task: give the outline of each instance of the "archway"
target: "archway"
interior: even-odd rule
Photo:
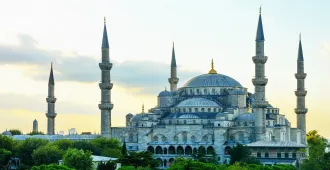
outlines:
[[[158,166],[162,166],[163,164],[163,162],[161,158],[158,158],[156,159],[158,163]]]
[[[193,154],[197,154],[197,148],[194,148],[193,150]]]
[[[230,146],[226,146],[224,150],[225,153],[223,154],[228,155],[229,154],[229,150],[232,148]]]
[[[175,147],[174,146],[170,146],[168,152],[169,150],[169,154],[175,154],[176,152],[175,151]]]
[[[165,158],[163,162],[164,167],[167,167],[167,160]]]
[[[178,146],[177,149],[177,154],[182,155],[184,154],[184,150],[182,146]]]
[[[152,146],[148,146],[147,150],[152,153],[154,154],[154,148]]]
[[[163,153],[166,154],[167,154],[167,148],[164,148]]]
[[[201,154],[205,155],[206,154],[206,150],[204,146],[200,146],[198,149],[198,153]]]
[[[161,147],[159,146],[157,146],[156,149],[156,154],[163,154],[163,152],[161,151],[163,151]]]
[[[192,148],[190,146],[186,146],[185,151],[186,156],[187,155],[191,155],[192,153]]]
[[[170,165],[174,162],[174,158],[170,158],[169,161],[169,166],[172,166]]]
[[[207,147],[207,155],[211,155],[215,153],[215,151],[213,147],[212,146],[208,146],[210,147]]]

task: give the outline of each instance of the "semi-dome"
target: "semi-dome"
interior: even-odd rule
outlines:
[[[239,121],[253,121],[254,119],[254,115],[251,113],[245,113],[240,115],[234,120]]]
[[[169,91],[168,91],[165,89],[164,91],[160,92],[158,96],[161,97],[170,96],[173,94]]]
[[[183,87],[242,87],[242,86],[239,82],[232,78],[228,76],[220,74],[203,74],[193,78],[187,82],[185,83]]]
[[[216,102],[203,98],[189,98],[191,99],[187,99],[179,103],[176,107],[219,107],[219,106]]]

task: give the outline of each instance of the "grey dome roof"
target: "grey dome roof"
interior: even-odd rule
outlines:
[[[215,119],[217,114],[218,113],[212,112],[195,112],[191,113],[172,113],[165,117],[164,119]]]
[[[200,107],[204,106],[209,107],[219,107],[219,106],[216,102],[203,98],[189,98],[191,99],[187,99],[179,103],[176,107]]]
[[[173,94],[169,91],[165,90],[161,92],[160,92],[158,96],[161,97],[167,96],[171,96]]]
[[[251,113],[245,113],[243,114],[238,116],[235,120],[238,121],[253,121],[254,119],[254,115]]]
[[[6,130],[6,131],[3,132],[2,135],[12,136],[12,133]]]
[[[200,75],[193,78],[187,82],[185,83],[183,87],[242,87],[242,85],[238,82],[232,78],[228,76],[220,74],[202,74],[204,75]]]
[[[145,120],[148,119],[148,115],[145,113],[143,114],[137,114],[130,119],[131,122],[136,122],[141,120]]]

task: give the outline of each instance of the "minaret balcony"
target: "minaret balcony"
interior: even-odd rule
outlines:
[[[46,117],[49,118],[53,118],[54,119],[57,115],[57,113],[53,113],[49,114],[51,113],[46,113]]]
[[[179,80],[180,79],[176,77],[172,77],[168,79],[169,83],[172,84],[177,84]]]
[[[252,81],[254,86],[264,86],[268,83],[268,79],[266,78],[253,78]]]
[[[108,90],[112,89],[113,85],[113,83],[99,83],[99,88],[102,89]]]
[[[48,97],[47,99],[46,97],[46,101],[49,103],[55,103],[56,102],[56,98],[52,97]]]
[[[112,63],[99,63],[99,68],[102,70],[111,70],[112,66]]]
[[[296,79],[305,79],[307,75],[306,73],[296,73],[295,75]]]
[[[255,100],[253,103],[253,108],[265,108],[270,104],[266,101]]]
[[[308,91],[303,90],[305,91],[295,91],[295,95],[298,96],[306,96],[307,92]]]
[[[309,111],[308,110],[307,108],[301,108],[303,109],[297,108],[293,110],[296,112],[294,113],[299,114],[305,114]]]
[[[113,108],[113,104],[109,103],[102,103],[98,105],[99,109],[102,110],[112,110]]]
[[[267,56],[253,56],[252,58],[254,63],[257,64],[257,63],[261,64],[265,64],[267,62],[268,58]]]

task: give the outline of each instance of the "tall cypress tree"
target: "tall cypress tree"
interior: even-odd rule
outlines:
[[[126,142],[124,141],[121,151],[122,156],[127,156],[127,153]]]

